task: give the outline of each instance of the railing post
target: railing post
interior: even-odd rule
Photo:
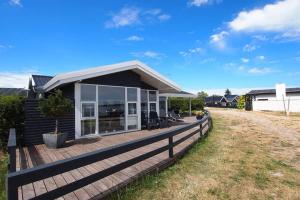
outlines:
[[[7,145],[8,155],[9,155],[8,159],[8,173],[16,172],[16,130],[13,128],[11,128],[9,132],[9,137]],[[18,187],[14,186],[16,185],[10,181],[9,177],[6,177],[6,189],[7,199],[10,200],[17,200],[18,198]]]
[[[7,200],[18,200],[18,187],[17,187],[12,183],[11,182],[7,176],[6,179],[6,190]]]
[[[11,128],[9,133],[9,137],[7,147],[9,157],[8,168],[9,172],[12,173],[10,172],[15,172],[16,170],[16,133],[15,129],[13,129]]]
[[[203,126],[202,128],[202,123],[200,123],[200,134],[199,132],[200,135],[199,137],[201,140],[202,136],[202,130]]]
[[[169,158],[173,158],[174,154],[173,153],[173,136],[172,136],[170,137],[169,138]]]

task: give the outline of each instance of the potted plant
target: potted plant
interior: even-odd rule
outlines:
[[[197,120],[201,120],[205,114],[205,112],[203,111],[197,111],[196,114],[196,118]]]
[[[67,139],[68,134],[59,132],[59,128],[58,124],[59,122],[59,118],[71,111],[72,107],[73,109],[72,103],[70,100],[64,97],[61,90],[57,90],[46,99],[40,101],[39,106],[39,107],[41,111],[46,117],[50,118],[55,119],[55,127],[54,132],[48,133],[43,134],[43,140],[47,147],[52,148],[57,148],[62,147],[65,142]]]

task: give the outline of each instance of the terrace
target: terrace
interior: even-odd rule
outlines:
[[[74,140],[67,142],[66,146],[60,149],[49,149],[43,144],[18,148],[16,151],[16,173],[13,168],[8,176],[8,189],[9,199],[38,199],[47,198],[72,199],[81,199],[102,198],[122,187],[127,185],[143,175],[160,170],[168,166],[181,156],[193,144],[203,135],[207,133],[210,125],[209,121],[207,117],[200,121],[196,121],[195,117],[187,117],[181,122],[172,123],[172,127],[152,130],[144,130],[126,133],[100,137],[93,137]],[[107,171],[106,175],[101,178],[93,179],[96,181],[89,181],[90,177],[96,176],[105,171]],[[87,184],[80,186],[70,186],[82,181]],[[14,167],[13,159],[10,159],[10,167]],[[88,153],[100,155],[92,158]],[[107,156],[105,153],[114,155]],[[18,187],[10,187],[10,185],[17,186]],[[13,193],[15,189],[17,196]],[[119,149],[120,153],[113,153],[118,151]],[[125,162],[127,166],[122,166]],[[115,172],[113,168],[117,169]]]

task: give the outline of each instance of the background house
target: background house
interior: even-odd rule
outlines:
[[[286,111],[286,110],[290,112],[300,112],[300,88],[287,88],[286,89],[285,84],[277,84],[275,88],[276,89],[273,89],[253,90],[246,94],[246,110],[261,111],[265,110],[268,111]]]

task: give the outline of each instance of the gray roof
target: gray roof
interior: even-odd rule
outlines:
[[[41,87],[43,86],[54,77],[50,76],[38,75],[32,75],[32,79],[33,79],[35,85],[33,86],[37,87]]]
[[[228,102],[231,102],[239,96],[237,95],[225,95],[226,98]]]
[[[27,91],[29,90],[22,88],[0,88],[0,95],[6,96],[7,95],[20,95],[25,96],[27,95]]]
[[[160,96],[171,97],[184,97],[188,98],[188,97],[192,98],[196,98],[196,95],[193,94],[185,91],[178,91],[180,92],[165,93],[160,93]]]
[[[265,94],[276,94],[276,90],[274,89],[265,89],[263,90],[252,90],[248,93],[246,94],[250,95]],[[286,88],[286,93],[293,93],[300,92],[300,88],[299,87],[297,88]]]
[[[205,98],[205,102],[220,102],[222,100],[223,96],[213,95]]]

